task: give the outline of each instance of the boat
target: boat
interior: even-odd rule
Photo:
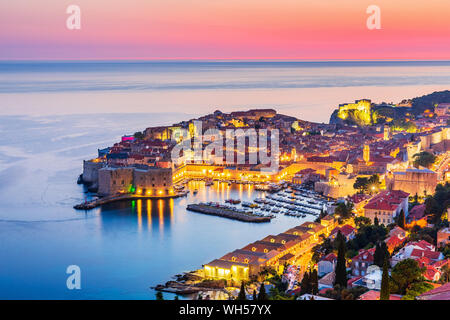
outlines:
[[[196,188],[193,192],[194,196],[195,195],[199,192],[198,191]]]
[[[205,186],[212,186],[214,184],[212,180],[207,181],[205,182]]]

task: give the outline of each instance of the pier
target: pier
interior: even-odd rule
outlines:
[[[108,196],[78,204],[74,206],[74,209],[81,210],[90,210],[102,205],[109,203],[120,201],[132,200],[141,199],[165,199],[181,197],[186,195],[187,193],[186,191],[183,191],[172,194],[174,195],[156,196],[141,195],[133,194],[123,194]]]
[[[247,222],[253,222],[257,223],[266,222],[270,222],[272,218],[266,216],[262,217],[251,213],[246,213],[226,208],[212,206],[204,204],[190,204],[187,206],[187,210],[201,213],[211,215],[223,217],[236,220]]]

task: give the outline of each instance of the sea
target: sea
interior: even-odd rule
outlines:
[[[219,110],[226,112],[256,108],[274,108],[280,113],[311,121],[327,123],[332,112],[339,104],[365,98],[378,102],[396,102],[437,91],[450,89],[450,61],[149,61],[123,61],[0,61],[0,299],[155,299],[155,291],[150,287],[171,280],[174,275],[200,268],[204,264],[270,234],[277,234],[312,218],[279,216],[269,223],[253,224],[185,211],[187,204],[202,201],[223,201],[228,198],[252,199],[262,195],[251,186],[218,184],[208,187],[199,182],[189,186],[199,193],[171,200],[140,200],[110,204],[87,212],[74,210],[73,205],[83,202],[90,194],[75,181],[82,170],[82,161],[96,156],[98,150],[119,141],[122,135],[131,134],[151,126],[168,125]],[[67,269],[73,265],[79,266],[81,285],[80,289],[69,289]],[[165,299],[174,299],[173,294],[164,293]]]

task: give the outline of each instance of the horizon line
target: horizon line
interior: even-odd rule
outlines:
[[[207,61],[214,62],[225,61],[242,61],[249,62],[253,61],[268,62],[450,62],[450,57],[447,59],[414,59],[392,58],[357,59],[353,58],[343,59],[335,58],[325,59],[289,58],[275,58],[271,57],[239,58],[188,58],[184,57],[168,58],[161,57],[155,58],[140,57],[122,58],[117,58],[43,58],[39,58],[35,59],[31,58],[26,58],[0,59],[0,62],[73,62],[106,61],[116,62],[123,61],[180,61]]]

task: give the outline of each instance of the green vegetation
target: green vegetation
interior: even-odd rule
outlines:
[[[419,168],[419,166],[430,168],[433,163],[435,162],[436,158],[437,157],[428,152],[424,151],[418,153],[413,156],[414,160],[414,162],[413,163],[416,168]]]
[[[406,121],[405,119],[394,119],[390,124],[391,130],[396,131],[405,131],[411,133],[417,132],[417,128],[415,124],[414,123],[410,121]]]
[[[246,295],[244,281],[242,281],[241,284],[240,290],[238,295],[237,300],[248,300],[246,299]]]
[[[353,204],[352,202],[348,202],[346,203],[340,202],[337,206],[334,213],[339,216],[343,219],[347,219],[347,218],[351,217],[353,209]]]
[[[427,109],[433,109],[436,104],[443,103],[450,101],[450,90],[445,90],[447,91],[434,92],[430,94],[419,97],[413,98],[412,101],[412,112],[417,115],[421,114],[422,113]]]
[[[404,209],[402,209],[398,217],[397,218],[397,224],[400,228],[405,229],[406,220],[405,219],[405,214],[403,210]]]
[[[265,289],[264,283],[261,283],[261,284],[258,295],[258,300],[266,300],[268,299]]]
[[[397,293],[403,295],[407,294],[407,291],[413,284],[418,283],[423,281],[423,276],[424,269],[420,268],[418,262],[412,259],[406,259],[397,263],[392,270],[391,275],[391,281],[389,285],[392,293]]]
[[[357,177],[355,182],[353,186],[353,188],[359,191],[359,193],[371,193],[378,192],[381,183],[380,180],[379,175],[375,174],[368,178],[366,177]]]
[[[374,254],[374,264],[382,268],[386,259],[389,259],[390,255],[385,242],[381,242],[381,244],[379,243],[376,244],[376,248]]]
[[[450,183],[446,182],[445,185],[440,184],[436,186],[435,192],[433,196],[428,196],[425,201],[426,208],[425,210],[425,214],[430,215],[431,221],[434,224],[442,224],[443,222],[444,212],[445,214],[447,209],[450,205]]]
[[[352,288],[347,289],[343,289],[338,285],[331,289],[327,290],[324,295],[326,297],[337,300],[355,300],[361,295],[369,290],[370,289],[364,288],[366,287],[359,286]]]
[[[154,295],[156,296],[156,300],[164,300],[163,293],[159,291]]]
[[[334,285],[338,285],[342,288],[346,288],[347,284],[346,257],[345,259],[346,251],[345,239],[341,232],[339,231],[336,237],[336,240],[338,244],[338,249],[337,262],[335,270],[335,278]]]
[[[389,282],[389,273],[388,268],[389,260],[389,256],[385,256],[384,258],[383,265],[383,269],[381,287],[380,296],[380,300],[389,300],[390,295]]]
[[[134,138],[137,139],[143,139],[145,136],[143,132],[135,132],[134,134]]]
[[[433,289],[433,285],[427,282],[423,281],[422,282],[418,282],[411,284],[411,286],[407,289],[406,293],[402,298],[402,300],[415,300],[416,297],[432,289]]]
[[[377,225],[366,225],[361,227],[353,239],[347,242],[347,248],[356,252],[358,252],[360,249],[373,247],[376,243],[381,242],[385,239],[388,232],[384,226]]]

